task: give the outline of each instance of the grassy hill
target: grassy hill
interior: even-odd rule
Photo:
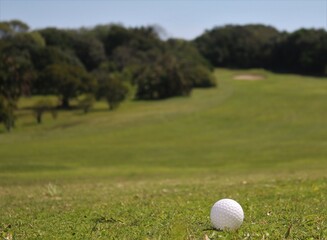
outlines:
[[[289,75],[275,74],[261,70],[241,71],[218,69],[216,73],[218,88],[193,91],[192,96],[159,101],[127,101],[116,111],[108,111],[105,103],[98,103],[90,114],[84,114],[80,111],[60,112],[56,121],[46,114],[43,125],[37,124],[29,108],[37,98],[21,99],[16,130],[8,134],[0,127],[0,236],[18,239],[203,239],[206,235],[211,239],[326,239],[327,193],[327,79]],[[210,209],[214,202],[226,197],[235,199],[242,205],[245,213],[245,221],[237,232],[220,232],[212,229],[209,218]],[[234,80],[233,77],[240,74],[259,74],[265,78],[259,81],[248,81]]]

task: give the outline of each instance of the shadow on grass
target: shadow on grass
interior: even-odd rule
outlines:
[[[0,134],[5,134],[9,132],[6,130],[0,129]]]
[[[210,231],[223,232],[223,230],[219,230],[212,227],[208,228],[206,228],[201,231]]]
[[[41,124],[39,124],[35,121],[31,122],[28,122],[22,123],[22,126],[25,127],[32,127],[40,125]]]
[[[50,166],[52,165],[33,164],[25,164],[19,163],[21,164],[13,165],[9,164],[0,166],[0,173],[4,172],[7,173],[11,173],[30,172],[49,171],[72,170],[71,169],[73,168],[61,165],[56,165]]]
[[[95,108],[97,109],[93,109],[89,110],[86,114],[82,109],[79,109],[73,112],[74,115],[79,116],[83,116],[83,115],[87,116],[89,114],[103,112],[107,112],[109,113],[112,112],[116,111],[114,109],[113,111],[108,109],[109,108]]]

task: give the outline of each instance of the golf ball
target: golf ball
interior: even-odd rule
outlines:
[[[239,203],[238,204],[235,200],[229,199],[221,199],[214,204],[211,210],[210,216],[211,222],[214,227],[219,230],[234,230],[238,229],[241,225],[243,221],[244,217],[244,213],[242,208]]]

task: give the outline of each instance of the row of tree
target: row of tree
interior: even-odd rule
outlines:
[[[161,40],[156,27],[126,28],[120,25],[99,25],[93,28],[72,29],[72,30],[52,28],[30,31],[28,25],[18,20],[0,22],[0,122],[3,122],[8,130],[14,126],[17,101],[21,96],[42,95],[57,95],[60,100],[60,107],[70,109],[70,99],[83,96],[78,105],[87,113],[95,100],[105,99],[108,103],[109,109],[114,109],[129,95],[136,99],[154,100],[177,96],[188,96],[194,87],[212,87],[216,84],[212,74],[213,67],[246,68],[264,68],[276,71],[318,75],[327,75],[327,32],[321,29],[301,29],[291,33],[281,32],[270,26],[258,25],[229,25],[208,30],[192,41],[177,39]],[[47,101],[39,101],[34,108],[39,123],[43,112],[48,110],[52,111],[55,106]]]
[[[242,26],[236,25],[229,25],[221,27],[216,27],[206,32],[194,40],[194,42],[201,53],[207,59],[215,66],[234,68],[264,68],[275,71],[282,72],[289,72],[314,75],[327,75],[327,32],[322,29],[301,29],[291,33],[285,32],[280,32],[273,27],[261,25],[246,25]]]
[[[87,113],[93,100],[105,99],[108,103],[110,110],[115,109],[128,95],[133,94],[135,99],[145,99],[149,100],[188,95],[194,87],[210,87],[215,86],[215,82],[210,65],[195,47],[193,43],[178,39],[161,40],[158,33],[154,27],[126,28],[119,25],[101,25],[88,29],[76,29],[72,30],[52,28],[30,31],[28,25],[17,20],[0,23],[0,122],[3,122],[9,131],[14,125],[14,113],[19,97],[35,95],[57,95],[60,100],[60,107],[70,109],[70,99],[81,96],[85,96],[79,103]],[[41,122],[41,116],[43,112],[54,107],[47,101],[41,101],[34,107],[38,121]]]

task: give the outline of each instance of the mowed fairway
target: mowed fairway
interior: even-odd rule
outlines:
[[[1,125],[0,132],[0,238],[7,239],[206,239],[327,239],[327,79],[289,75],[273,74],[262,70],[238,71],[219,69],[215,72],[219,85],[216,89],[194,90],[191,96],[151,102],[137,101],[126,101],[117,111],[109,112],[105,103],[98,103],[90,114],[85,115],[79,110],[59,113],[58,119],[54,120],[46,113],[43,125],[37,125],[32,113],[26,107],[31,106],[37,98],[23,99],[20,104],[16,129],[7,134]],[[220,198],[233,198],[241,204],[245,213],[244,223],[237,232],[220,232],[212,229],[209,216],[211,206]],[[251,73],[262,74],[265,80],[251,81],[233,80],[234,75]]]

